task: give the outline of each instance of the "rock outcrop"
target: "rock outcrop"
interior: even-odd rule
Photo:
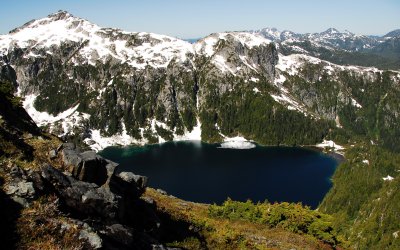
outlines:
[[[62,210],[69,213],[76,218],[74,224],[78,225],[81,229],[79,238],[87,242],[91,248],[96,249],[100,248],[111,249],[167,249],[155,239],[160,226],[160,222],[155,210],[154,202],[149,203],[139,197],[144,193],[147,183],[147,177],[142,176],[127,172],[116,172],[118,164],[103,158],[92,151],[80,152],[72,143],[64,143],[56,152],[61,155],[62,163],[67,171],[63,171],[49,164],[45,164],[37,171],[25,171],[17,166],[10,166],[9,176],[11,180],[5,186],[6,194],[25,207],[29,207],[32,201],[42,194],[54,194],[58,197]],[[72,226],[67,224],[63,226],[69,228]],[[151,235],[146,233],[151,231]]]
[[[37,176],[31,172],[27,173],[16,165],[11,167],[9,174],[11,181],[5,185],[5,193],[11,197],[14,201],[20,204],[25,207],[29,206],[29,202],[33,200],[36,196],[36,191],[34,187],[34,180],[37,180]],[[40,189],[40,187],[37,188]]]

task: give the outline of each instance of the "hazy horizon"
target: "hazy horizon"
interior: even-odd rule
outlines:
[[[65,2],[58,2],[45,0],[38,3],[25,0],[10,2],[3,3],[0,13],[4,21],[0,23],[0,34],[5,34],[14,29],[33,19],[40,19],[59,10],[65,10],[77,17],[86,19],[103,27],[110,27],[130,31],[159,33],[184,39],[193,39],[203,37],[215,32],[250,30],[255,30],[265,28],[275,28],[281,31],[288,30],[298,33],[311,33],[322,32],[330,28],[335,28],[342,32],[346,30],[361,35],[383,35],[393,30],[400,28],[400,2],[394,0],[378,1],[369,0],[365,1],[353,1],[349,2],[342,0],[331,2],[322,1],[317,3],[311,0],[303,1],[286,0],[278,3],[258,0],[254,0],[243,2],[238,0],[224,1],[215,1],[207,0],[200,2],[176,0],[166,1],[158,0],[142,2],[138,1],[100,1],[88,0],[82,3],[76,0]]]

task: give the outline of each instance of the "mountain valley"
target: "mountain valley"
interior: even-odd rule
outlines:
[[[303,34],[267,28],[261,30],[213,33],[192,43],[177,38],[145,32],[128,32],[112,28],[103,28],[63,10],[43,18],[31,21],[5,35],[0,35],[0,79],[1,85],[0,148],[1,178],[6,185],[11,178],[8,172],[14,166],[23,169],[20,179],[33,179],[30,169],[51,185],[53,192],[44,192],[46,199],[55,204],[56,196],[68,208],[54,218],[61,221],[75,209],[72,195],[57,190],[64,184],[62,174],[71,170],[65,155],[71,144],[78,147],[76,155],[85,160],[87,150],[100,151],[109,146],[146,145],[171,141],[198,140],[209,143],[255,143],[268,146],[321,146],[324,151],[343,155],[346,159],[337,169],[332,179],[333,186],[317,210],[290,203],[263,204],[227,201],[221,206],[189,203],[145,187],[142,177],[126,180],[115,172],[107,174],[109,181],[91,186],[72,169],[71,175],[79,180],[69,180],[71,187],[83,186],[92,193],[103,195],[99,202],[112,197],[119,202],[115,211],[125,211],[126,195],[114,190],[109,180],[117,178],[117,185],[133,185],[139,190],[132,202],[139,205],[136,211],[146,220],[138,222],[135,216],[129,214],[119,218],[106,218],[108,225],[100,225],[95,218],[87,226],[68,219],[69,229],[74,223],[88,232],[98,231],[109,246],[131,248],[135,242],[122,243],[115,232],[132,234],[146,242],[138,245],[163,250],[165,246],[200,249],[228,247],[291,248],[301,243],[304,249],[396,249],[400,247],[399,183],[400,179],[400,64],[399,29],[381,37],[356,35],[331,28],[321,33]],[[118,222],[125,225],[114,232],[109,228]],[[33,201],[36,207],[48,204],[41,199]],[[177,224],[177,232],[165,233]],[[159,231],[157,222],[168,226]],[[39,167],[47,163],[57,169]],[[219,222],[229,226],[224,231]],[[96,218],[104,218],[102,210]],[[245,228],[258,233],[249,234]],[[86,209],[94,209],[91,202]],[[262,213],[267,208],[270,213]]]

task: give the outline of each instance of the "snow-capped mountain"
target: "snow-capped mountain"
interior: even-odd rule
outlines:
[[[18,88],[18,94],[25,98],[24,107],[38,124],[59,135],[77,137],[97,150],[114,144],[151,143],[169,140],[200,139],[212,142],[225,140],[239,135],[264,144],[314,144],[321,141],[334,123],[338,127],[347,126],[347,118],[343,112],[359,112],[366,104],[366,94],[382,77],[382,72],[376,68],[338,65],[315,57],[295,42],[306,38],[322,46],[335,46],[334,39],[345,39],[356,36],[349,32],[341,33],[333,29],[317,34],[300,35],[288,31],[280,32],[274,29],[251,32],[229,32],[212,34],[193,43],[167,36],[150,33],[127,32],[117,29],[100,27],[64,11],[60,11],[45,18],[32,21],[0,37],[1,79],[12,81]],[[394,88],[398,88],[399,72],[391,72],[390,77]],[[385,111],[391,114],[398,109],[392,103],[385,105]],[[348,81],[349,77],[361,84],[356,86]],[[387,120],[390,124],[395,123],[396,119]]]
[[[374,66],[386,69],[400,69],[400,64],[398,60],[400,55],[399,44],[400,37],[398,30],[393,31],[383,36],[376,36],[358,35],[346,30],[342,32],[334,28],[330,28],[325,31],[318,33],[311,33],[301,34],[290,31],[280,31],[275,28],[264,28],[264,29],[248,31],[249,33],[258,34],[279,44],[280,51],[286,55],[297,53],[307,54],[325,60],[338,64],[348,65],[349,64],[367,66]]]
[[[88,63],[94,65],[96,61],[100,60],[104,62],[111,58],[114,58],[122,62],[138,68],[144,68],[147,64],[156,67],[165,67],[173,58],[184,63],[187,54],[193,54],[193,50],[191,45],[179,39],[166,36],[149,33],[129,33],[116,29],[102,28],[83,19],[75,17],[67,12],[61,11],[45,18],[32,21],[15,30],[11,31],[8,35],[2,36],[0,46],[2,49],[2,53],[7,53],[7,51],[16,47],[28,49],[31,50],[29,56],[36,57],[40,57],[44,55],[40,53],[53,53],[53,49],[59,46],[66,41],[80,44],[78,52],[85,61],[73,61],[77,63]]]
[[[385,39],[382,37],[373,37],[362,35],[357,35],[346,30],[342,32],[334,28],[330,28],[325,31],[318,33],[311,33],[301,34],[286,30],[281,32],[274,28],[265,28],[258,30],[250,31],[250,33],[259,34],[275,42],[287,44],[291,44],[297,42],[302,42],[307,41],[315,46],[324,47],[330,49],[341,49],[351,51],[358,51],[363,49],[370,48],[375,46]]]

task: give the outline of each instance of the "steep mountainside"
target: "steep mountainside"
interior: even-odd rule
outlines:
[[[373,68],[347,67],[339,66],[305,55],[295,55],[283,56],[272,42],[258,35],[237,32],[213,34],[198,41],[194,44],[170,37],[148,33],[128,33],[120,30],[100,27],[62,11],[42,19],[30,22],[0,37],[0,48],[4,64],[8,64],[15,68],[19,95],[25,97],[24,106],[37,123],[66,138],[72,136],[89,144],[97,150],[109,145],[154,142],[176,139],[201,139],[208,141],[220,141],[227,137],[240,135],[264,144],[284,145],[313,144],[322,141],[345,107],[356,110],[363,108],[351,87],[341,75],[350,75],[368,83],[379,80],[381,72]],[[398,81],[398,73],[388,73],[394,82]],[[301,82],[305,83],[309,89],[302,88]]]

